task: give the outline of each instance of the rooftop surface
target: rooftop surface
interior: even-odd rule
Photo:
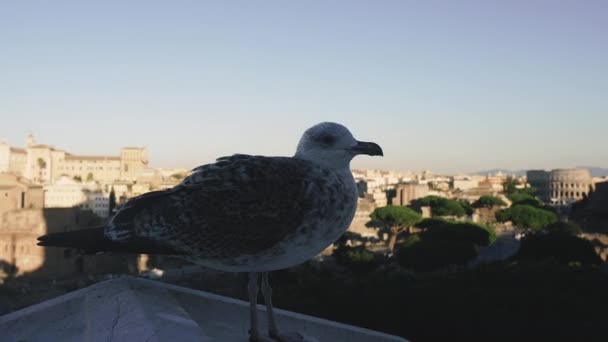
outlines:
[[[155,281],[129,276],[122,277],[102,282],[0,317],[0,333],[4,341],[181,341],[210,341],[243,342],[248,341],[249,315],[247,302]],[[407,341],[401,338],[357,327],[277,309],[275,313],[280,328],[284,331],[297,331],[306,337],[307,341],[347,341],[351,342],[376,341]],[[259,304],[260,329],[265,332],[266,322],[265,307]]]

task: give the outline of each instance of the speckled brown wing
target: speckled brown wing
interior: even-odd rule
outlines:
[[[179,185],[169,190],[149,193],[130,200],[109,223],[105,236],[127,243],[134,240],[149,240],[180,253],[206,258],[230,258],[258,253],[267,249],[295,233],[306,215],[316,210],[320,218],[330,206],[324,205],[321,193],[328,192],[327,178],[330,172],[307,161],[294,158],[237,155],[230,157],[222,158],[216,163],[199,167]],[[331,201],[331,196],[325,200]]]

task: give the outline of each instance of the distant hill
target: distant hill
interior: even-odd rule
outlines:
[[[608,168],[595,167],[591,166],[579,166],[576,168],[585,168],[589,170],[593,178],[594,177],[604,177],[608,176]]]
[[[492,169],[490,170],[480,171],[473,174],[480,175],[486,175],[490,174],[494,175],[500,172],[508,175],[514,174],[517,176],[525,176],[527,170],[519,170],[497,169]],[[588,169],[593,177],[608,177],[608,168],[604,168],[591,166],[578,166],[574,168],[583,168]]]
[[[489,170],[481,171],[473,173],[476,175],[484,175],[484,176],[489,174],[494,175],[498,173],[506,174],[507,175],[511,175],[515,174],[515,176],[525,176],[527,170],[517,170],[497,169],[493,169]]]

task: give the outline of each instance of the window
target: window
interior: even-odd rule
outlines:
[[[124,167],[124,171],[127,172],[128,172],[128,164],[125,164]]]

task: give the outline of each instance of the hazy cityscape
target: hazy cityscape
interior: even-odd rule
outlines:
[[[144,147],[125,147],[115,156],[75,155],[49,144],[37,144],[33,135],[29,135],[23,148],[0,142],[0,212],[2,216],[0,228],[0,262],[3,266],[3,278],[19,276],[38,271],[44,266],[44,271],[56,274],[69,274],[77,270],[76,261],[67,256],[51,269],[45,262],[45,251],[36,246],[38,236],[57,229],[66,230],[86,228],[78,222],[80,216],[88,216],[94,222],[104,222],[115,208],[130,198],[152,191],[166,189],[177,185],[188,173],[189,169],[161,169],[148,164],[148,150]],[[578,168],[547,171],[531,170],[522,175],[504,173],[499,171],[493,174],[447,175],[436,174],[431,171],[409,172],[382,170],[353,170],[360,197],[356,217],[349,231],[367,238],[378,238],[378,230],[367,226],[374,209],[389,205],[408,206],[422,198],[434,196],[473,204],[483,196],[497,197],[510,206],[512,201],[505,194],[505,183],[513,181],[516,189],[535,188],[539,199],[555,210],[563,219],[567,219],[573,205],[599,190],[591,199],[591,205],[605,197],[608,175],[593,177],[587,169]],[[476,223],[497,223],[493,216],[483,212],[483,208],[477,208],[463,219]],[[53,218],[64,225],[57,227],[46,212],[55,212]],[[423,217],[431,217],[433,212],[423,212]]]
[[[6,1],[0,4],[0,341],[246,341],[316,342],[537,341],[605,341],[608,288],[608,154],[606,150],[608,119],[608,1],[441,1],[145,1]]]
[[[604,264],[608,256],[607,213],[608,203],[608,173],[600,168],[593,168],[593,176],[588,168],[515,171],[491,171],[472,174],[437,174],[430,171],[413,172],[366,169],[354,169],[352,173],[357,184],[359,196],[355,217],[345,236],[312,261],[324,268],[354,267],[354,273],[360,268],[370,271],[387,262],[401,269],[424,273],[450,270],[455,272],[520,258],[522,251],[521,243],[530,233],[530,239],[546,229],[574,229],[575,239],[588,242],[590,249]],[[143,255],[108,255],[84,256],[71,249],[44,249],[36,245],[38,236],[51,232],[71,231],[101,224],[130,198],[152,191],[172,188],[190,173],[187,168],[169,169],[157,168],[148,163],[148,150],[144,147],[124,147],[114,156],[75,155],[51,144],[39,144],[31,134],[25,138],[25,146],[16,146],[6,143],[0,143],[0,281],[7,289],[20,289],[19,296],[2,296],[0,308],[4,314],[82,286],[102,280],[113,274],[130,274],[182,284],[232,296],[239,296],[238,281],[227,287],[225,276],[212,272],[202,278],[191,278],[208,271],[173,258]],[[461,253],[445,246],[440,254],[434,256],[427,251],[418,256],[411,246],[435,229],[447,229],[451,224],[455,228],[489,233],[486,242],[475,242],[474,252],[463,258]],[[405,208],[419,218],[409,222],[407,229],[394,230],[377,224],[380,211],[393,207]],[[537,224],[536,210],[551,216],[545,223]],[[585,260],[574,254],[573,260],[585,264]],[[547,253],[546,247],[537,246],[539,254]],[[517,216],[516,209],[526,209],[530,211]],[[406,256],[413,252],[416,262]]]

